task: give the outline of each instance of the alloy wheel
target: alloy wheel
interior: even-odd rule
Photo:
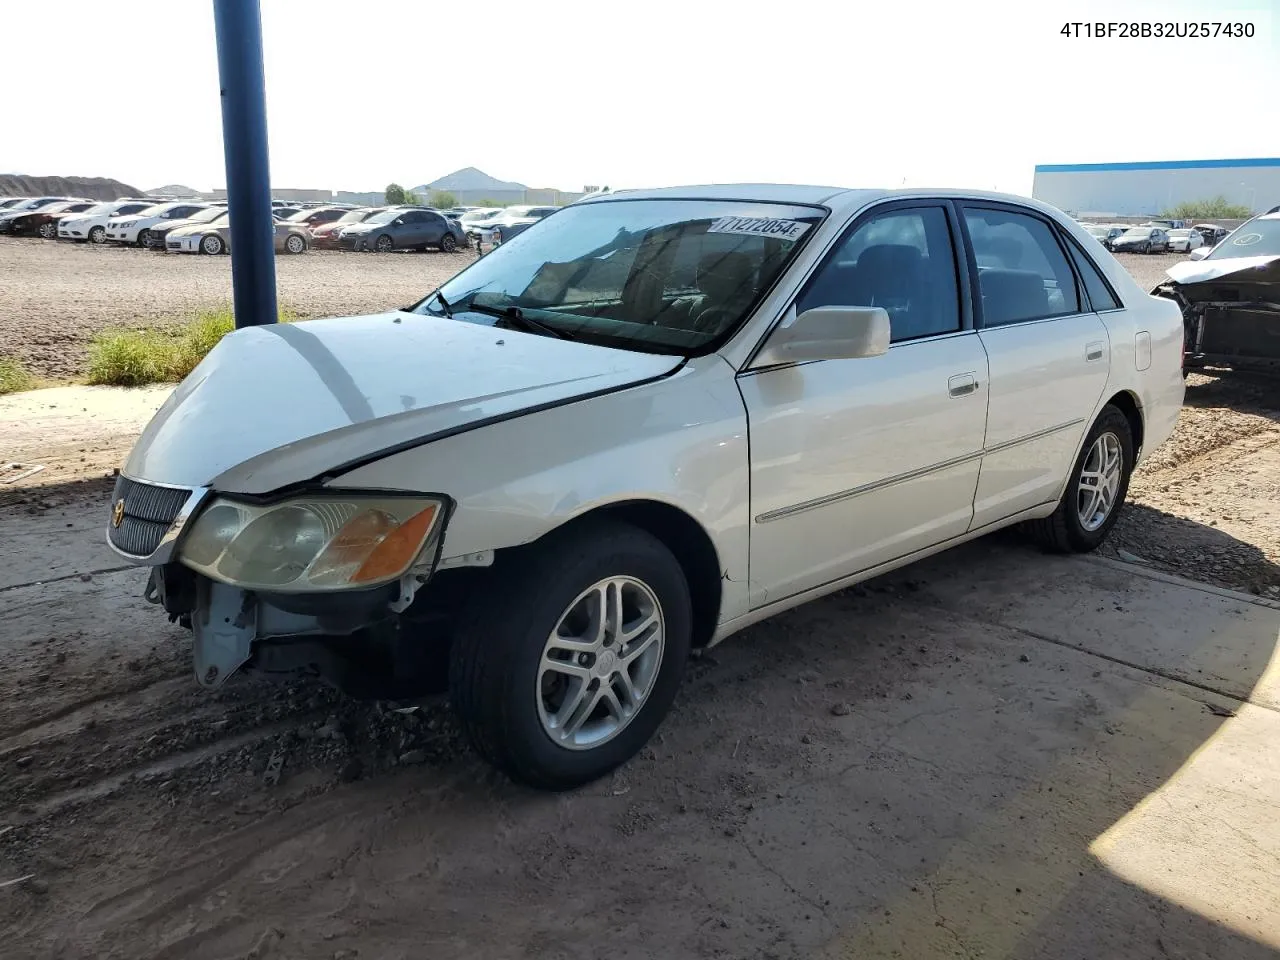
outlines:
[[[1107,520],[1115,506],[1116,496],[1120,488],[1123,468],[1123,450],[1119,438],[1111,432],[1104,432],[1095,439],[1086,457],[1078,480],[1077,511],[1081,525],[1085,531],[1092,532],[1098,530]]]
[[[589,750],[607,742],[623,731],[640,712],[658,677],[665,646],[665,619],[655,592],[638,578],[625,576],[602,579],[581,593],[562,614],[544,646],[536,680],[537,707],[544,732],[556,744],[569,750]]]

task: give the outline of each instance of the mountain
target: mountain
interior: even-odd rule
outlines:
[[[188,186],[177,184],[171,184],[147,190],[148,195],[187,197],[200,196],[202,192]]]
[[[36,177],[12,174],[0,174],[0,196],[71,196],[97,200],[112,200],[124,197],[137,197],[143,195],[137,188],[109,178],[63,177]]]
[[[454,192],[522,192],[528,189],[525,185],[517,182],[501,181],[473,167],[468,167],[453,172],[430,183],[412,187],[413,192],[423,195],[434,190]]]

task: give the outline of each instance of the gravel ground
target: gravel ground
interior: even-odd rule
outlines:
[[[182,321],[201,309],[229,305],[232,297],[231,258],[163,254],[132,248],[101,247],[52,241],[0,238],[0,352],[18,356],[39,377],[55,380],[75,379],[82,373],[87,343],[97,331],[112,327],[158,327]],[[475,258],[472,252],[361,254],[333,251],[310,251],[300,256],[279,256],[276,260],[279,302],[303,318],[372,313],[414,303]]]

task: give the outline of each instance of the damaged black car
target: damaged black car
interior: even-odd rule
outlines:
[[[1280,369],[1280,212],[1257,216],[1237,228],[1210,250],[1193,252],[1193,259],[1172,265],[1166,272],[1168,280],[1153,290],[1153,294],[1174,299],[1182,309],[1185,329],[1184,371],[1212,364]]]

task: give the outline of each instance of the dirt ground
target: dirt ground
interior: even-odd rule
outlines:
[[[141,599],[142,576],[118,563],[100,539],[111,474],[165,389],[93,394],[47,391],[0,399],[0,460],[46,469],[0,488],[0,539],[11,558],[0,569],[0,941],[4,958],[600,958],[1054,958],[1259,958],[1280,956],[1279,833],[1273,828],[1280,768],[1265,746],[1280,742],[1280,691],[1265,681],[1280,623],[1280,513],[1280,380],[1221,371],[1192,376],[1176,433],[1133,478],[1128,506],[1101,559],[1048,558],[1011,533],[984,540],[766,622],[692,663],[677,707],[651,746],[610,780],[558,797],[515,789],[472,757],[443,702],[358,704],[308,681],[277,685],[242,677],[210,695],[191,682],[189,636]],[[78,258],[102,271],[62,279],[104,324],[113,298],[94,289],[125,262],[147,265],[134,302],[143,321],[157,276],[194,307],[230,289],[225,261],[15,242],[0,245],[1,325],[15,296],[10,256]],[[277,261],[298,295],[312,272],[333,290],[314,313],[369,312],[427,290],[440,255],[311,255]],[[1167,584],[1165,571],[1207,584],[1201,591]],[[81,338],[70,322],[48,335]]]
[[[53,380],[74,379],[83,373],[86,346],[96,332],[111,327],[146,328],[181,322],[199,310],[228,305],[232,298],[230,258],[158,253],[141,249],[16,238],[0,238],[0,352],[20,358],[37,377]],[[279,303],[303,318],[379,312],[416,302],[475,258],[473,252],[364,254],[311,250],[303,255],[276,257]]]

